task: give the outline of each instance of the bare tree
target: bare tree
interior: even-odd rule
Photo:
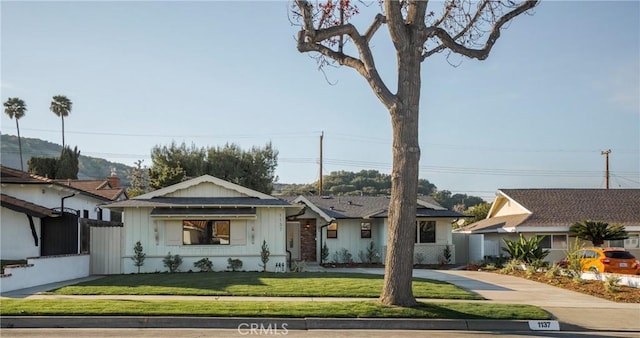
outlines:
[[[360,11],[351,0],[324,0],[313,3],[302,0],[295,0],[293,18],[301,27],[297,37],[297,48],[301,53],[312,52],[321,66],[334,63],[353,68],[366,79],[374,93],[390,113],[393,133],[393,150],[392,189],[389,210],[389,226],[384,285],[380,299],[382,303],[390,305],[413,306],[417,304],[412,291],[412,269],[416,220],[416,192],[420,151],[418,140],[418,119],[421,83],[421,62],[430,56],[443,51],[481,60],[486,59],[506,23],[536,6],[539,1],[484,1],[458,0],[438,1],[435,6],[443,5],[439,14],[429,9],[431,4],[425,0],[381,0],[381,13],[375,16],[370,26],[363,33],[348,21]],[[386,85],[378,72],[369,43],[382,25],[386,25],[396,51],[397,63],[397,89],[395,93]],[[348,52],[344,47],[349,42]]]

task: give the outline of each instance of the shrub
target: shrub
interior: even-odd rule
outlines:
[[[452,255],[450,246],[446,245],[443,251],[444,262],[447,264],[448,264],[452,261],[451,260]]]
[[[569,244],[566,254],[567,264],[567,269],[570,276],[574,278],[580,278],[583,269],[582,258],[580,254],[582,247],[579,242],[579,238],[576,238],[575,242]]]
[[[613,275],[609,275],[604,281],[604,287],[607,292],[618,292],[620,291],[619,284],[621,280],[621,278],[617,276]]]
[[[194,267],[199,269],[201,273],[202,272],[211,272],[213,268],[213,265],[211,261],[207,258],[204,258],[196,262],[194,262]]]
[[[137,273],[140,273],[140,269],[142,265],[143,266],[146,255],[143,251],[143,248],[140,241],[137,241],[135,246],[134,247],[134,256],[130,258],[133,260],[134,264],[137,268]]]
[[[235,272],[242,268],[243,264],[243,263],[240,259],[236,259],[228,258],[228,265],[227,269],[231,269],[234,273]]]
[[[342,249],[333,253],[332,258],[332,262],[337,263],[351,263],[352,261],[352,256],[346,248],[342,248]]]
[[[548,278],[552,278],[556,277],[560,275],[562,271],[562,269],[559,264],[555,263],[549,267],[545,273],[545,277]]]
[[[267,263],[269,260],[270,253],[269,248],[266,242],[266,240],[263,240],[263,243],[261,249],[261,258],[263,270],[263,272],[266,272],[267,267]]]
[[[521,269],[522,262],[516,259],[511,259],[513,260],[508,261],[500,271],[501,273],[506,274],[514,272]]]
[[[373,241],[371,241],[367,247],[366,252],[360,251],[358,255],[359,255],[359,258],[362,263],[378,263],[379,261],[380,256],[375,247],[375,245]]]
[[[329,255],[329,251],[328,247],[326,243],[325,242],[321,250],[321,262],[325,262],[327,259]]]
[[[182,258],[178,255],[177,254],[172,256],[170,252],[165,257],[163,260],[164,266],[168,268],[170,273],[173,273],[179,271],[179,267],[182,263]]]
[[[303,261],[294,261],[293,264],[293,271],[296,272],[304,272],[306,269],[306,265],[307,267],[306,261],[302,260]]]
[[[419,252],[415,254],[415,262],[418,264],[423,264],[426,259],[426,257],[423,253]]]
[[[549,250],[543,249],[539,246],[544,237],[545,236],[534,236],[528,239],[526,239],[521,233],[517,241],[513,241],[508,239],[503,239],[506,245],[502,249],[510,255],[512,259],[520,260],[526,263],[530,263],[537,260],[542,260],[549,254]]]

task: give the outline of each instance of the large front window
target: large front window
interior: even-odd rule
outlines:
[[[563,234],[561,235],[544,235],[543,239],[540,244],[539,247],[545,249],[562,249],[566,250],[567,248],[567,236]]]
[[[183,244],[188,245],[230,245],[230,221],[226,220],[183,220]]]
[[[416,243],[436,243],[436,221],[417,221],[417,230]]]

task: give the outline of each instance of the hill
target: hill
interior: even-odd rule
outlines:
[[[79,168],[78,179],[100,179],[105,178],[111,173],[111,168],[115,168],[120,178],[123,185],[128,185],[129,181],[127,174],[132,167],[119,163],[111,162],[104,159],[82,155],[82,147],[77,146],[81,153],[79,160]],[[35,138],[27,138],[21,137],[22,145],[24,165],[25,172],[27,169],[27,161],[32,157],[56,157],[60,155],[62,149],[61,145]],[[18,142],[18,136],[2,134],[0,138],[1,149],[0,154],[0,162],[5,166],[13,168],[20,169],[20,160]]]

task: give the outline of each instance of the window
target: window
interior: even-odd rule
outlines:
[[[361,222],[361,238],[371,238],[371,223],[367,222],[363,222],[362,224]]]
[[[418,221],[416,243],[436,243],[436,233],[435,235],[436,228],[436,221]]]
[[[636,234],[631,234],[628,238],[624,240],[624,248],[630,249],[639,248],[640,246],[640,235]]]
[[[338,224],[336,223],[331,223],[327,228],[327,238],[337,238]]]
[[[188,245],[230,245],[230,221],[226,220],[183,220],[183,244]]]
[[[609,247],[613,247],[624,248],[624,240],[610,240],[609,243]]]
[[[564,235],[542,235],[540,236],[544,236],[543,239],[540,244],[539,247],[546,249],[567,249],[567,236],[563,234]]]

